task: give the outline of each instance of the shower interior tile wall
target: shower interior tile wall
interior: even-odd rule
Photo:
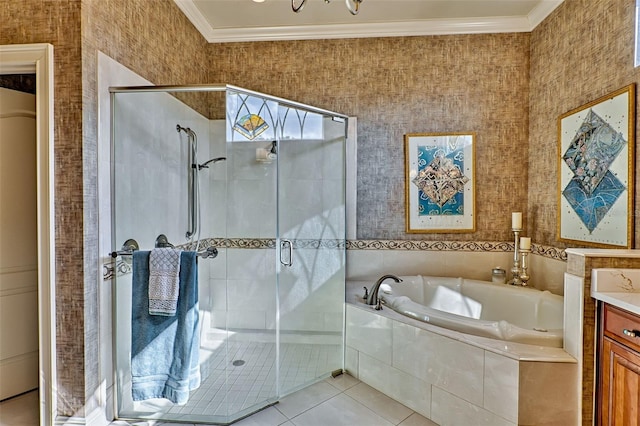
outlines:
[[[277,193],[281,201],[279,230],[282,236],[293,240],[306,238],[332,240],[344,238],[344,229],[327,226],[336,215],[345,215],[341,183],[343,170],[336,170],[331,165],[332,158],[340,158],[343,148],[342,143],[330,143],[329,153],[319,157],[319,145],[328,143],[320,140],[282,140],[278,148],[280,188],[276,193],[276,163],[261,163],[256,160],[256,148],[268,148],[268,142],[239,142],[226,145],[228,183],[222,173],[213,174],[211,211],[209,217],[213,237],[244,238],[274,238],[276,233]],[[274,329],[276,320],[276,251],[272,249],[228,249],[221,249],[218,257],[212,262],[207,306],[211,308],[210,325],[215,328],[248,329]],[[341,315],[327,310],[328,302],[340,284],[340,274],[335,274],[345,266],[328,261],[332,256],[323,257],[323,250],[296,249],[296,264],[280,275],[279,286],[281,329],[286,330],[338,332],[341,328]],[[225,138],[224,120],[211,120],[212,152],[224,152]],[[325,134],[325,139],[340,141],[337,135]],[[299,286],[298,277],[304,277],[307,285]],[[317,293],[311,301],[305,299],[310,293]],[[326,126],[325,131],[331,133],[332,126]]]
[[[198,159],[208,158],[208,123],[206,119],[169,94],[163,93],[117,94],[115,113],[116,152],[114,161],[116,180],[120,183],[115,190],[116,214],[116,244],[135,237],[143,250],[153,247],[157,236],[164,233],[173,244],[184,244],[187,227],[187,197],[188,171],[187,162],[189,145],[186,134],[176,132],[176,124],[191,128],[198,136]],[[208,180],[200,179],[201,210],[206,213],[209,202]],[[204,222],[201,231],[203,236],[207,235],[209,226]]]
[[[208,120],[169,94],[163,93],[117,94],[116,99],[116,147],[122,147],[121,152],[115,151],[116,181],[123,183],[116,186],[116,232],[116,244],[129,238],[135,238],[143,251],[153,248],[157,235],[164,233],[173,244],[184,244],[187,220],[187,153],[189,148],[186,134],[176,132],[176,124],[191,128],[198,136],[200,159],[208,156]],[[130,314],[132,309],[131,294],[131,274],[117,278],[116,315],[118,319],[116,333],[118,337],[117,363],[123,386],[128,389],[129,375],[126,370],[129,365],[131,334]],[[207,180],[201,178],[200,191],[202,211],[206,212],[209,202]],[[209,261],[200,261],[198,265],[200,276],[208,277]],[[130,404],[131,392],[125,391],[120,395],[125,406]],[[202,236],[207,235],[209,226],[202,223]]]
[[[158,235],[162,233],[174,244],[184,243],[187,219],[186,194],[187,183],[186,164],[188,144],[185,135],[176,132],[176,124],[191,128],[197,133],[199,141],[199,159],[209,156],[209,120],[169,94],[159,93],[118,95],[116,111],[118,146],[122,147],[116,154],[115,165],[119,180],[130,185],[120,185],[121,191],[116,192],[117,223],[115,247],[111,243],[111,216],[110,181],[111,159],[110,146],[111,124],[109,87],[118,86],[151,85],[147,81],[100,52],[98,58],[99,106],[99,172],[100,192],[99,205],[100,251],[104,263],[111,261],[107,254],[121,245],[127,238],[135,238],[143,250],[152,248]],[[106,398],[111,400],[112,376],[112,331],[111,322],[112,302],[110,285],[101,285],[100,326],[102,368],[101,375],[106,384]],[[117,330],[118,344],[127,346],[130,342],[130,322],[122,319],[130,318],[131,302],[126,290],[131,286],[131,275],[118,278],[119,299],[115,301],[119,326]],[[202,211],[206,213],[209,203],[208,180],[201,179]],[[199,262],[199,276],[208,277],[209,262]],[[210,232],[208,223],[203,220],[202,229],[203,236]],[[118,355],[127,358],[130,351],[119,348]],[[129,359],[119,359],[118,366],[129,365]],[[121,377],[128,377],[120,371]],[[166,194],[176,194],[173,198]]]

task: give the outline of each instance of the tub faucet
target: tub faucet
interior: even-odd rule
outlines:
[[[403,280],[394,275],[388,274],[389,275],[384,275],[378,279],[367,296],[366,301],[367,305],[375,305],[379,304],[378,294],[379,288],[383,282],[387,279],[391,278],[398,283]]]

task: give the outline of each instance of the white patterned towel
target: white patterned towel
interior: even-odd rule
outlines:
[[[149,315],[175,316],[176,314],[179,291],[180,258],[182,250],[173,248],[156,248],[151,251],[149,259]]]

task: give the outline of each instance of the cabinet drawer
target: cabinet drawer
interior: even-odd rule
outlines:
[[[640,317],[609,305],[605,303],[604,310],[604,334],[640,352]]]

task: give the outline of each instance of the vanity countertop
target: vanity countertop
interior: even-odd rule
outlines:
[[[602,269],[593,269],[592,274],[591,295],[594,299],[599,300],[640,316],[640,269],[628,269],[604,268]]]

